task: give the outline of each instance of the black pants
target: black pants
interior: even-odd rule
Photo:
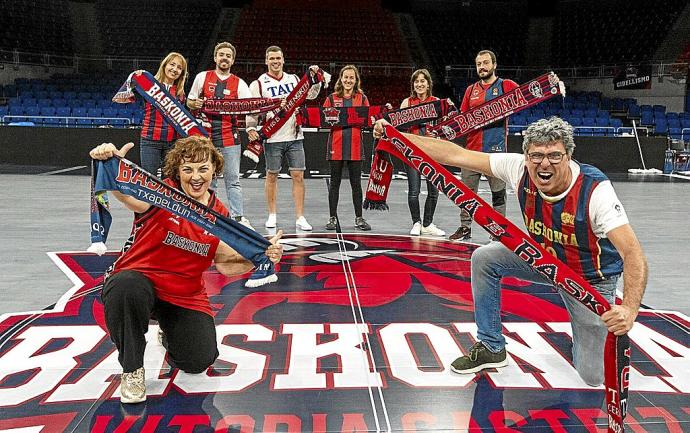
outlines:
[[[421,186],[421,175],[417,170],[405,164],[405,168],[407,173],[408,185],[408,205],[412,219],[413,224],[420,221],[425,228],[432,223],[438,199],[439,193],[438,189],[430,182],[426,179],[426,186],[428,195],[425,201],[424,212],[424,216],[423,221],[420,217],[420,211],[419,198]]]
[[[218,355],[215,326],[212,316],[198,311],[177,306],[156,298],[153,286],[149,279],[139,272],[128,270],[123,270],[109,277],[105,282],[102,294],[106,324],[111,338],[119,352],[118,359],[123,368],[123,372],[131,372],[143,366],[146,333],[150,318],[155,316],[167,338],[167,349],[171,366],[189,373],[201,373],[214,362]]]
[[[354,209],[356,217],[362,217],[362,204],[363,196],[361,184],[362,161],[337,161],[333,160],[329,161],[330,169],[329,207],[330,216],[336,216],[339,198],[339,191],[342,178],[342,174],[345,163],[347,163],[349,179],[352,192],[352,197]]]

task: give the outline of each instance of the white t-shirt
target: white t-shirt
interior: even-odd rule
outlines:
[[[606,238],[606,233],[616,228],[629,223],[626,213],[614,190],[610,181],[606,180],[598,184],[592,192],[589,205],[589,218],[592,230],[598,238]],[[524,154],[508,153],[491,153],[490,158],[490,165],[493,175],[511,185],[516,192],[518,189],[518,184],[525,171],[525,158]],[[550,202],[555,202],[564,198],[572,188],[580,173],[580,166],[570,159],[570,168],[572,172],[572,180],[567,190],[557,196],[548,196],[539,192],[543,199]]]
[[[275,98],[286,98],[298,83],[300,79],[297,75],[291,74],[283,73],[280,81],[267,73],[264,73],[250,84],[249,89],[252,97]],[[284,125],[267,140],[268,143],[283,142],[287,141],[300,140],[304,138],[301,128],[297,129],[296,116],[294,112],[290,119],[287,120]],[[248,115],[246,118],[247,129],[256,129],[258,122],[258,116]],[[321,87],[320,83],[312,86],[307,95],[307,99],[315,99],[318,95]],[[269,113],[268,118],[273,116]]]

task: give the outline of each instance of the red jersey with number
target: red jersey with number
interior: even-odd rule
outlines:
[[[156,109],[152,104],[147,101],[144,101],[144,115],[142,123],[141,137],[151,140],[169,142],[175,141],[179,136],[174,127],[169,124],[159,110]],[[177,90],[175,85],[170,87],[166,87],[172,96],[176,96]],[[184,105],[184,95],[176,98]]]
[[[361,127],[333,127],[328,137],[327,156],[327,160],[349,160],[358,161],[364,159]],[[358,93],[350,97],[340,97],[333,93],[324,102],[323,107],[334,107],[338,108],[343,107],[370,106],[368,99],[363,93]]]
[[[178,306],[211,314],[211,309],[201,275],[211,266],[219,243],[219,239],[191,222],[158,207],[151,206],[145,213],[135,214],[131,235],[124,245],[121,255],[114,264],[112,274],[125,269],[137,271],[145,275],[153,284],[157,298]],[[212,191],[208,207],[227,217],[228,211]],[[179,185],[168,178],[163,181],[179,190]]]

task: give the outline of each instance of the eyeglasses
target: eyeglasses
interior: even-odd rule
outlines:
[[[528,157],[531,162],[536,164],[540,164],[543,160],[546,157],[550,163],[555,164],[560,163],[565,155],[568,154],[564,152],[551,152],[546,154],[539,152],[528,153]]]

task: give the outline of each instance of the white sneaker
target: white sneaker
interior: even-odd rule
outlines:
[[[445,232],[437,227],[432,223],[429,226],[421,228],[421,235],[440,236],[444,236]]]
[[[269,214],[267,219],[265,223],[265,227],[268,228],[275,228],[277,224],[277,215],[275,214]]]
[[[422,226],[420,222],[415,222],[413,225],[411,230],[410,231],[410,235],[417,236],[419,236],[421,232]]]
[[[255,231],[254,227],[252,226],[250,222],[246,217],[243,216],[239,218],[238,222],[248,228]]]
[[[303,231],[312,231],[312,227],[307,221],[304,216],[300,216],[296,221],[296,228]]]
[[[130,373],[121,373],[121,384],[120,388],[121,396],[121,403],[139,403],[146,400],[146,392],[144,368],[140,366],[140,368]]]

